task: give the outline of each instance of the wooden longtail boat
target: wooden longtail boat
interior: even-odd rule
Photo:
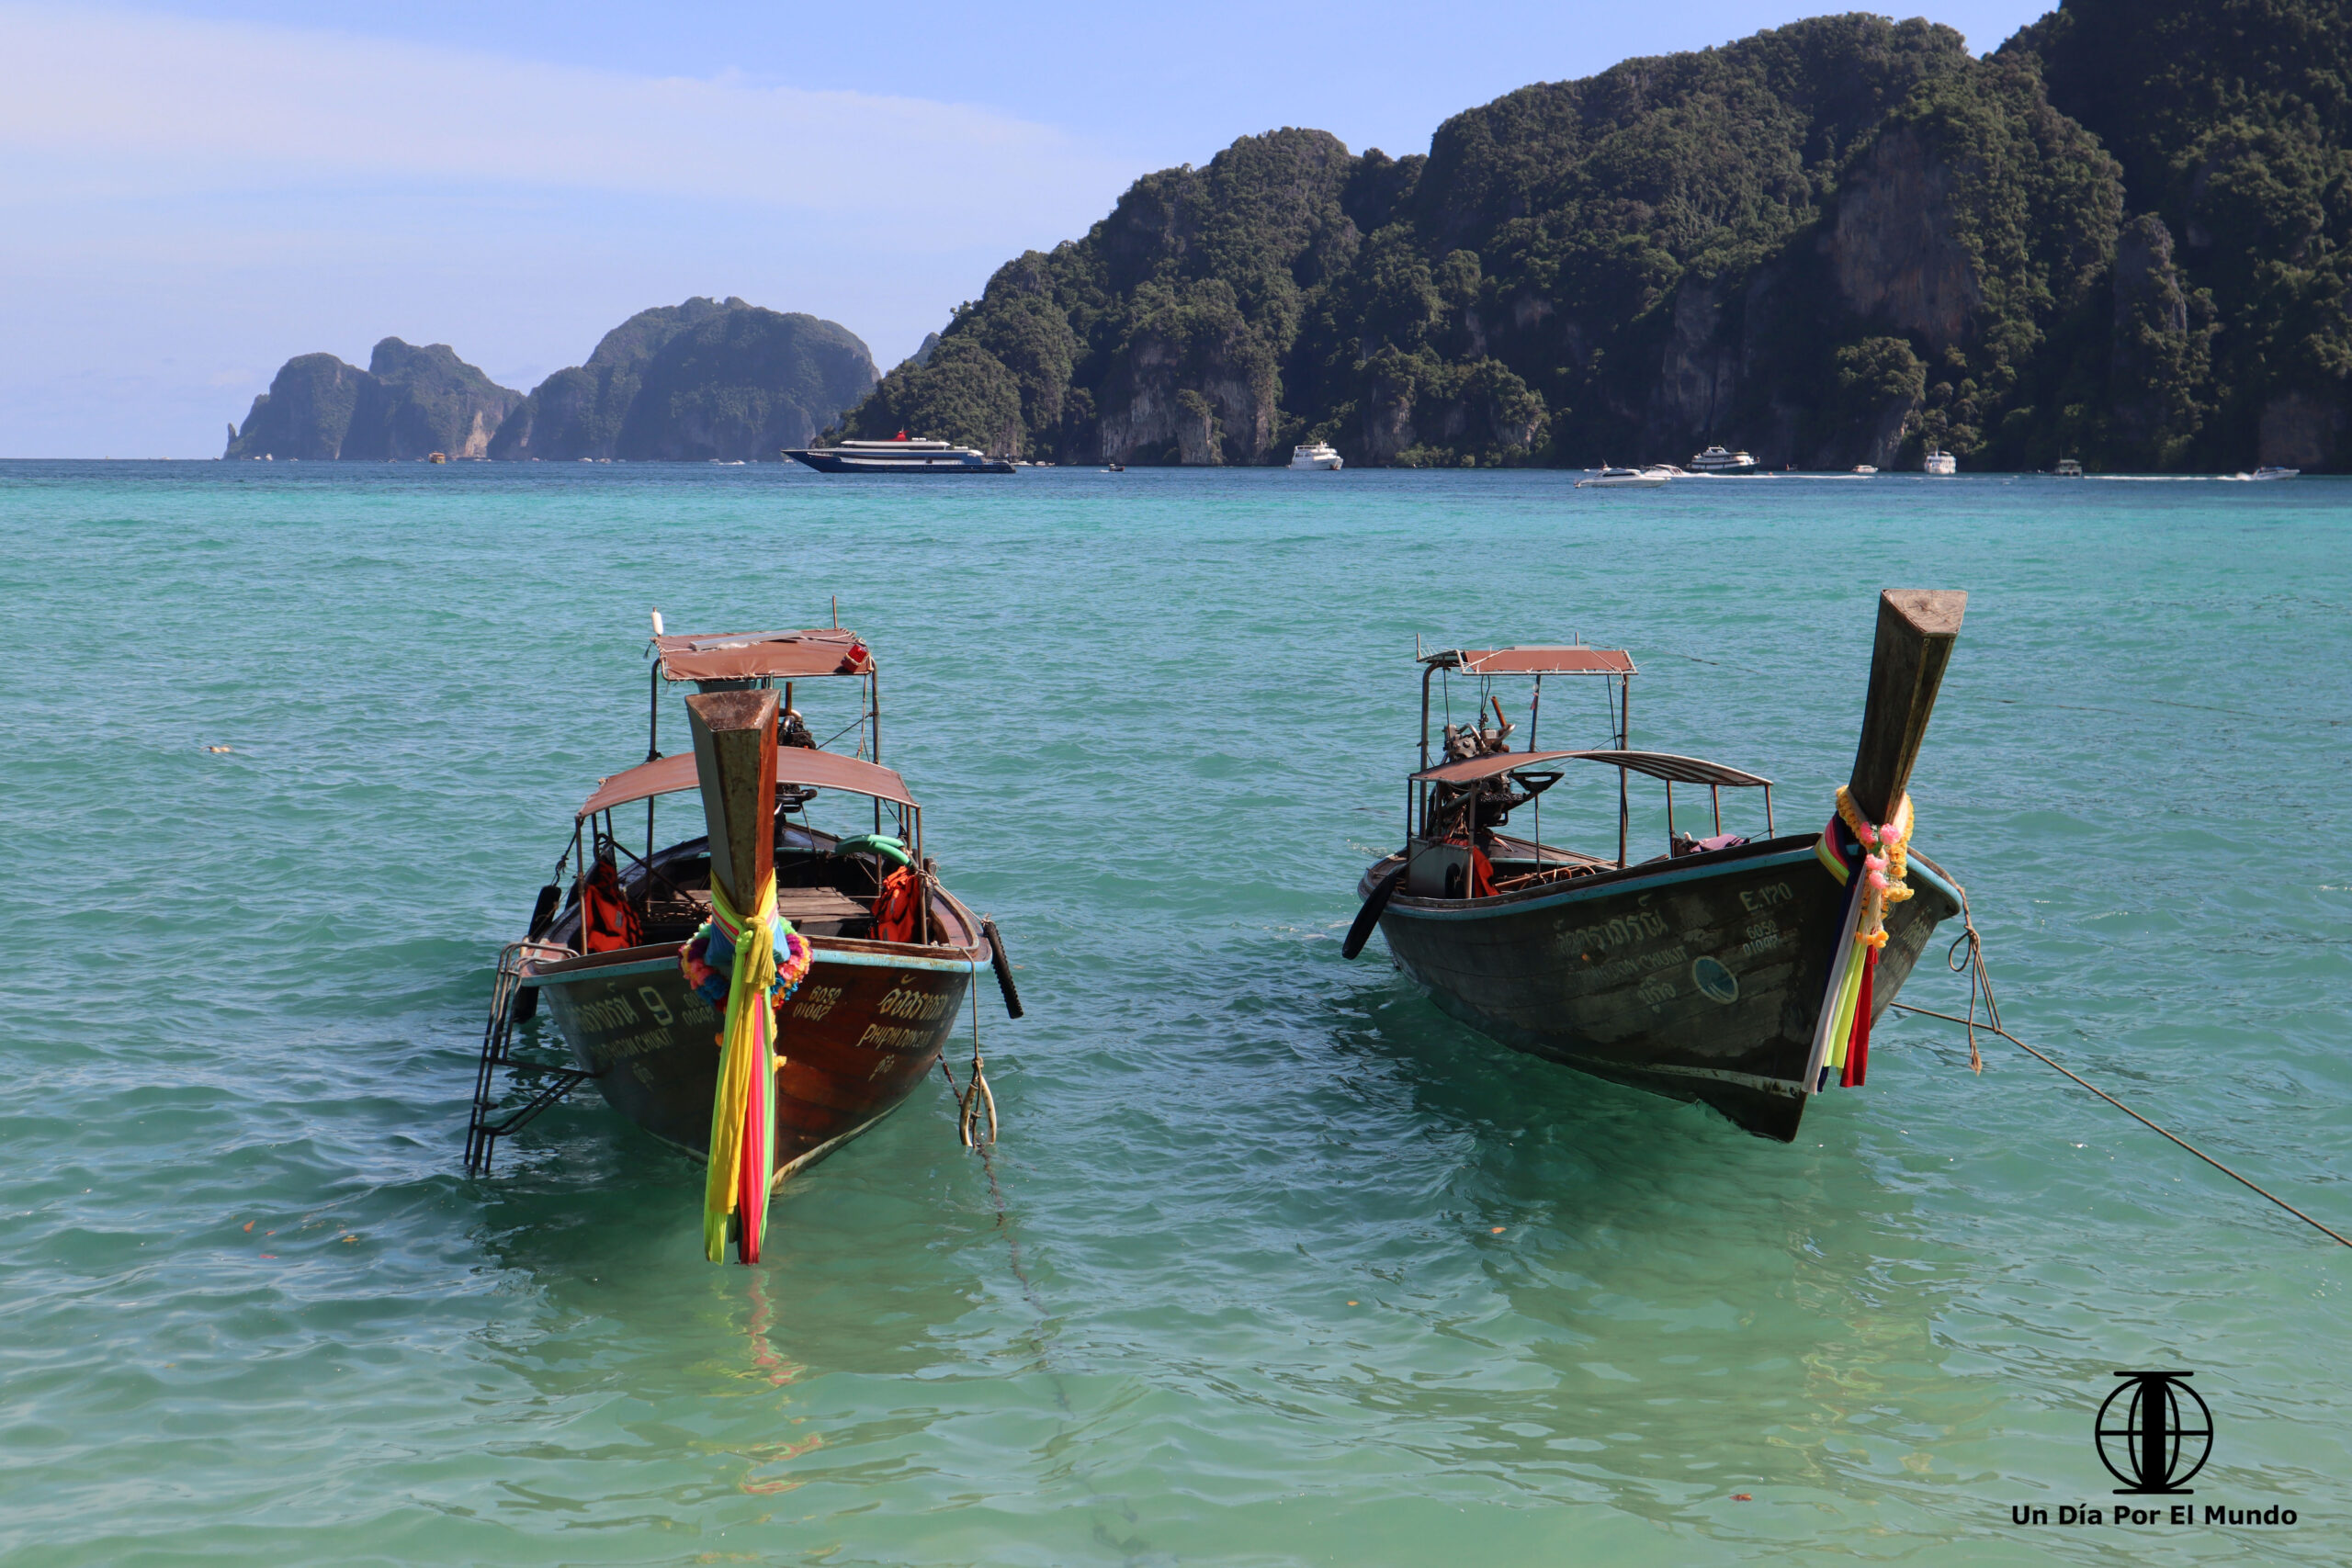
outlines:
[[[1859,838],[1834,821],[1826,834],[1773,835],[1770,781],[1718,762],[1626,749],[1632,660],[1623,651],[1578,647],[1442,651],[1423,657],[1421,765],[1408,779],[1406,849],[1372,864],[1358,886],[1364,904],[1342,952],[1353,958],[1377,924],[1396,962],[1445,1011],[1502,1044],[1657,1094],[1708,1104],[1750,1133],[1792,1141],[1810,1097],[1856,1075],[1835,1066],[1895,996],[1937,924],[1961,911],[1957,886],[1922,855],[1908,854],[1909,900],[1883,906],[1884,942],[1871,966],[1855,951],[1858,911],[1871,896]],[[1882,595],[1866,708],[1848,795],[1865,824],[1886,824],[1906,800],[1906,787],[1964,607],[1965,593],[1893,590]],[[1618,846],[1614,858],[1541,843],[1496,832],[1508,812],[1531,807],[1572,767],[1618,770]],[[1596,678],[1613,683],[1613,749],[1546,752],[1532,750],[1544,676]],[[1661,780],[1667,788],[1668,852],[1636,863],[1627,856],[1629,774]],[[1432,766],[1429,727],[1431,679],[1473,679],[1482,698],[1476,724],[1444,727],[1444,757]],[[1492,678],[1532,677],[1529,750],[1513,751]],[[1722,791],[1761,789],[1768,836],[1756,840],[1722,831]],[[1708,788],[1716,832],[1704,840],[1674,832],[1674,784]],[[1858,992],[1851,975],[1867,966],[1869,985]],[[1849,1037],[1832,1026],[1860,1015]]]
[[[859,750],[879,751],[878,678],[872,655],[854,634],[835,628],[711,637],[661,637],[657,619],[650,761],[602,781],[575,813],[573,835],[524,939],[506,949],[485,1040],[468,1151],[469,1169],[487,1169],[497,1139],[514,1131],[581,1082],[593,1081],[611,1107],[662,1140],[697,1156],[709,1152],[719,1079],[723,1012],[689,985],[680,951],[713,916],[714,878],[732,908],[749,910],[772,874],[777,912],[811,949],[807,975],[774,1014],[771,1188],[874,1125],[931,1072],[963,1010],[974,975],[993,968],[1012,1017],[1022,1013],[998,932],[941,886],[926,849],[922,811],[899,773],[873,760],[815,749],[790,704],[793,682],[839,677],[860,682]],[[501,1106],[496,1069],[510,1063],[513,1029],[543,1004],[573,1062],[569,1069],[544,1071],[541,1090],[518,1109]],[[686,699],[695,750],[665,758],[657,751],[662,691],[684,681],[701,690]],[[705,833],[655,849],[654,804],[662,795],[698,791]],[[820,829],[808,817],[819,798],[870,820],[870,832]],[[616,813],[645,802],[645,854],[623,844]],[[566,862],[576,871],[568,895],[560,891]]]

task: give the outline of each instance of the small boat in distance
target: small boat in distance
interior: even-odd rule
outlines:
[[[1871,477],[1877,475],[1879,470],[1875,466],[1868,464],[1861,464],[1854,467],[1851,471],[1855,476]]]
[[[2276,480],[2300,477],[2300,468],[2273,466],[2263,466],[2255,470],[2250,478],[2256,480]]]
[[[1777,835],[1769,779],[1701,758],[1629,749],[1626,721],[1634,661],[1626,652],[1582,645],[1442,650],[1422,655],[1420,765],[1408,779],[1405,846],[1369,865],[1356,888],[1363,903],[1340,952],[1353,959],[1376,928],[1397,964],[1441,1010],[1501,1045],[1657,1094],[1708,1104],[1750,1134],[1792,1142],[1813,1095],[1865,1083],[1870,1022],[1892,1002],[1939,923],[1962,911],[1956,884],[1912,847],[1907,784],[1965,606],[1963,592],[1888,591],[1880,596],[1874,649],[1854,765],[1826,830]],[[1600,679],[1613,731],[1602,749],[1539,750],[1541,681]],[[1616,818],[1616,854],[1544,842],[1540,814],[1553,786],[1597,769],[1619,773],[1616,792],[1584,786],[1587,801]],[[1665,784],[1665,852],[1632,859],[1631,775]],[[1723,792],[1761,791],[1763,836],[1724,830]],[[1504,677],[1534,680],[1523,750],[1491,683]],[[1431,737],[1434,685],[1467,682],[1476,712]],[[1676,829],[1675,784],[1708,789],[1707,837]],[[1525,836],[1504,836],[1502,824],[1522,809],[1535,819]]]
[[[1015,470],[1011,460],[989,457],[978,450],[937,440],[910,439],[902,430],[894,439],[886,441],[854,440],[828,447],[784,450],[782,455],[826,474],[950,475],[964,474],[1012,474]]]
[[[2069,457],[2059,459],[2052,471],[2053,477],[2085,477],[2085,471],[2079,460]]]
[[[1295,446],[1292,458],[1287,466],[1293,470],[1340,470],[1343,466],[1343,459],[1335,448],[1324,441]]]
[[[1928,475],[1949,477],[1956,475],[1956,457],[1931,446],[1924,458],[1923,471]]]
[[[1657,467],[1641,470],[1604,466],[1596,475],[1577,480],[1574,488],[1656,488],[1666,484],[1674,477],[1671,472]]]
[[[1754,471],[1758,466],[1756,459],[1747,451],[1728,451],[1721,446],[1710,446],[1704,451],[1694,456],[1688,466],[1693,472],[1702,474],[1741,474]]]

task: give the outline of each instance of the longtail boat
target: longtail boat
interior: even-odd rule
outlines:
[[[992,968],[1012,1017],[1022,1011],[1000,935],[943,886],[926,846],[922,810],[899,773],[879,763],[878,670],[863,640],[841,628],[699,637],[663,636],[655,618],[648,761],[601,781],[574,813],[571,841],[537,903],[526,938],[504,950],[485,1036],[467,1154],[469,1170],[487,1170],[495,1145],[581,1083],[593,1081],[611,1107],[662,1141],[709,1163],[705,1232],[714,1261],[730,1238],[741,1261],[756,1261],[769,1192],[876,1123],[934,1068],[977,973]],[[794,683],[828,678],[856,682],[858,756],[818,749],[792,701]],[[502,1103],[499,1067],[529,1068],[512,1050],[514,1029],[543,1006],[570,1055],[570,1068],[537,1070],[538,1090],[517,1108]],[[655,806],[664,795],[697,792],[703,833],[657,848]],[[680,682],[697,687],[684,701],[694,749],[666,757],[658,750],[662,693]],[[645,805],[643,854],[625,843],[620,812]],[[809,818],[819,801],[851,821],[820,828]]]
[[[1881,595],[1870,681],[1852,773],[1826,829],[1784,837],[1774,832],[1770,780],[1721,763],[1627,747],[1633,660],[1625,651],[1581,646],[1445,650],[1423,655],[1421,756],[1408,783],[1405,849],[1373,863],[1358,885],[1363,905],[1342,949],[1352,959],[1377,927],[1397,965],[1445,1011],[1499,1043],[1623,1084],[1714,1108],[1747,1132],[1789,1142],[1814,1094],[1865,1081],[1870,1026],[1898,992],[1936,926],[1962,909],[1958,886],[1910,845],[1912,814],[1906,789],[1966,603],[1961,592],[1889,591]],[[1618,843],[1614,856],[1544,843],[1540,802],[1572,770],[1614,770]],[[1544,677],[1600,680],[1611,691],[1613,746],[1596,750],[1535,750]],[[1629,784],[1635,774],[1666,785],[1666,852],[1631,859]],[[1471,723],[1445,725],[1433,760],[1430,727],[1432,680],[1468,680],[1480,703]],[[1723,792],[1760,790],[1766,830],[1760,839],[1723,831]],[[1517,750],[1494,682],[1504,677],[1533,679],[1526,749]],[[1674,785],[1705,788],[1714,832],[1703,838],[1675,830]],[[1535,818],[1527,838],[1498,831],[1515,810]]]

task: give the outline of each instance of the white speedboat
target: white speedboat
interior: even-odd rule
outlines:
[[[2273,466],[2263,466],[2255,470],[2250,478],[2256,480],[2271,480],[2295,478],[2300,476],[2300,468]]]
[[[1287,467],[1295,470],[1340,470],[1343,466],[1343,458],[1329,443],[1317,442],[1295,446],[1293,457]]]
[[[1875,466],[1868,464],[1856,465],[1851,471],[1855,476],[1869,477],[1875,476],[1879,471]]]
[[[1923,471],[1928,475],[1949,477],[1956,475],[1957,468],[1955,456],[1931,447],[1924,458]]]
[[[1703,474],[1736,474],[1751,472],[1758,468],[1756,459],[1746,451],[1728,451],[1721,446],[1712,446],[1692,457],[1689,466],[1693,472]]]
[[[823,473],[922,475],[978,474],[1010,474],[1015,471],[1010,460],[989,457],[978,450],[937,440],[909,439],[902,433],[897,439],[886,441],[845,441],[830,447],[786,450],[783,454]]]
[[[1575,488],[1656,488],[1666,484],[1674,476],[1660,468],[1636,469],[1604,466],[1596,475],[1577,480]]]

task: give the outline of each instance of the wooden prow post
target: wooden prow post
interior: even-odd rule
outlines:
[[[747,917],[773,866],[774,822],[777,769],[776,735],[779,704],[774,690],[741,690],[695,694],[685,698],[709,840],[712,876],[734,908]]]
[[[1889,590],[1881,595],[1865,714],[1849,789],[1855,806],[1870,823],[1884,823],[1905,794],[1963,615],[1967,596],[1964,591]]]

